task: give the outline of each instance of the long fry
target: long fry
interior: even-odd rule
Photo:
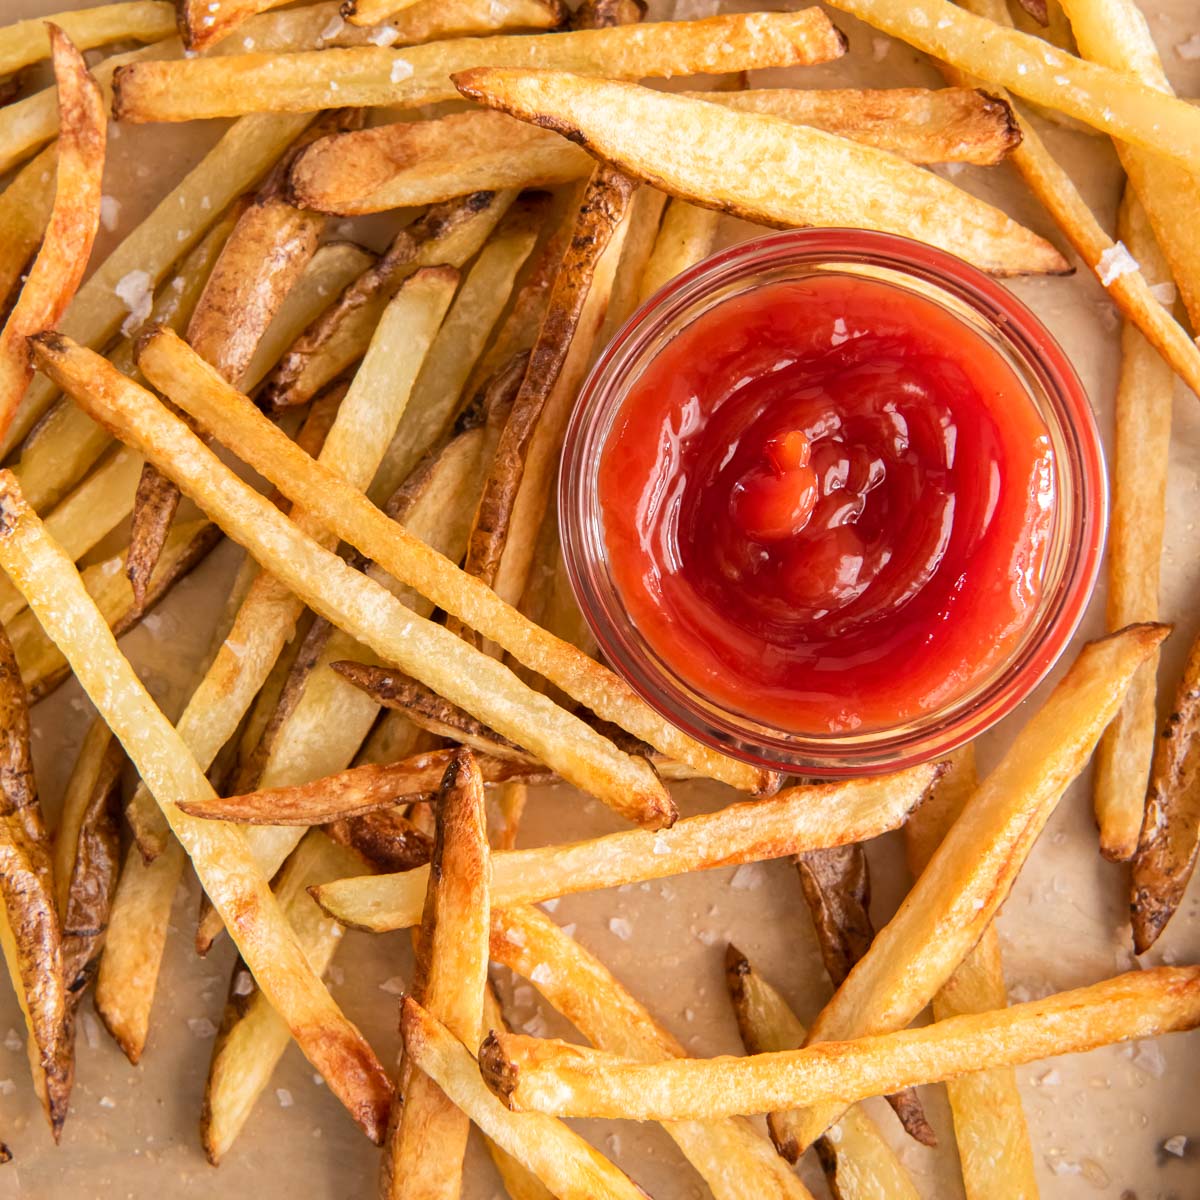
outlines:
[[[106,118],[99,90],[82,57],[62,31],[51,24],[50,34],[62,128],[58,147],[54,204],[42,246],[0,336],[0,443],[6,438],[33,372],[26,344],[28,335],[55,326],[75,294],[85,271],[99,222],[101,187],[105,158]]]
[[[384,1071],[356,1028],[345,1018],[311,968],[239,834],[225,826],[198,822],[180,811],[172,798],[212,796],[211,786],[181,740],[137,678],[84,589],[72,563],[49,541],[10,473],[0,473],[0,563],[26,595],[31,608],[68,657],[80,681],[161,804],[174,832],[186,849],[209,896],[220,911],[259,984],[289,1024],[298,1043],[354,1117],[371,1136],[379,1138],[390,1101],[390,1085]]]
[[[639,304],[644,303],[671,280],[707,256],[715,239],[720,214],[710,209],[699,207],[678,199],[672,199],[667,204],[653,250],[643,273],[638,300]]]
[[[51,41],[46,26],[51,23],[67,36],[80,52],[111,43],[125,41],[152,42],[167,38],[176,31],[173,6],[163,0],[125,0],[101,6],[58,13],[41,18],[20,21],[0,29],[0,76],[8,75],[52,55]]]
[[[40,244],[52,209],[55,192],[55,170],[58,145],[52,144],[23,166],[0,195],[0,312],[6,312],[15,299],[18,284]]]
[[[217,59],[196,58],[180,62],[133,63],[117,72],[114,81],[114,115],[129,121],[173,121],[256,112],[304,112],[338,105],[415,107],[456,97],[450,74],[476,66],[557,67],[621,78],[701,74],[818,63],[841,56],[846,42],[820,10],[813,8],[794,13],[754,13],[713,17],[693,22],[672,22],[544,35],[435,42],[398,53],[378,46],[276,56],[255,54]]]
[[[285,490],[300,505],[399,580],[500,645],[604,719],[622,727],[671,758],[747,791],[768,785],[768,774],[699,745],[657,716],[615,675],[524,619],[483,584],[455,568],[388,519],[362,495],[323,469],[289,442],[242,397],[224,385],[180,342],[164,334],[143,346],[141,365],[170,391],[172,398],[209,429],[219,429],[223,442]],[[461,706],[534,753],[541,753],[507,719],[502,725],[463,702]],[[447,689],[434,687],[449,699],[455,699]],[[637,791],[627,799],[638,802]]]
[[[502,1033],[490,1035],[480,1055],[488,1084],[514,1108],[558,1115],[653,1120],[708,1119],[813,1104],[842,1108],[858,1100],[911,1085],[938,1081],[983,1068],[1016,1064],[1196,1027],[1200,1022],[1200,967],[1154,969],[1122,975],[1098,984],[993,1012],[958,1016],[921,1028],[745,1058],[677,1059],[646,1065],[554,1040],[541,1040]]]
[[[671,829],[655,832],[635,830],[571,844],[497,853],[493,856],[493,904],[499,908],[692,871],[786,856],[804,850],[870,838],[902,823],[937,773],[934,767],[924,766],[891,775],[845,782],[796,786],[768,799],[736,803],[716,813],[683,819]],[[325,910],[346,924],[379,932],[418,923],[429,869],[419,869],[401,874],[349,879],[324,885],[313,893]]]

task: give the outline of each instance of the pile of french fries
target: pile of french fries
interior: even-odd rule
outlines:
[[[202,955],[227,931],[238,952],[205,1093],[199,1140],[214,1165],[230,1154],[292,1039],[381,1153],[380,1195],[400,1200],[459,1197],[469,1128],[477,1126],[512,1200],[646,1196],[623,1170],[562,1121],[575,1116],[659,1122],[718,1200],[809,1197],[793,1165],[812,1147],[838,1200],[920,1195],[886,1131],[859,1104],[886,1095],[907,1135],[930,1146],[953,1136],[969,1200],[1036,1196],[1035,1155],[1013,1069],[1020,1063],[1200,1026],[1200,966],[1153,967],[1008,1008],[995,920],[1049,818],[1093,757],[1100,852],[1131,865],[1132,945],[1144,954],[1180,906],[1200,849],[1200,640],[1193,647],[1160,728],[1158,595],[1174,378],[1200,392],[1200,242],[1200,110],[1174,96],[1135,0],[968,0],[835,0],[832,4],[932,57],[948,79],[945,89],[806,90],[801,69],[845,56],[848,41],[820,8],[649,22],[637,0],[350,0],[281,8],[275,0],[124,0],[0,28],[0,302],[0,900],[0,945],[26,1021],[32,1083],[57,1141],[69,1110],[78,1008],[85,994],[131,1064],[146,1048],[173,899],[190,871],[204,891],[194,939]],[[973,750],[889,774],[824,783],[786,779],[697,743],[660,717],[602,663],[563,574],[555,499],[558,455],[581,383],[605,344],[641,303],[715,247],[722,213],[768,227],[859,226],[918,238],[1002,277],[1072,271],[1062,250],[927,166],[1008,161],[1125,318],[1114,442],[1107,636],[1086,644],[989,774],[977,778]],[[725,978],[746,1055],[698,1060],[539,903],[691,872],[790,858],[833,991],[822,1010],[795,1014],[762,966],[728,945]],[[225,538],[247,552],[178,720],[167,719],[117,643]],[[110,124],[234,118],[209,151],[102,261],[93,261]],[[405,1052],[390,1072],[323,983],[345,928],[412,931],[415,968],[395,1009]],[[30,750],[37,703],[73,675],[96,708],[53,823],[43,818]],[[1046,117],[1111,136],[1129,181],[1115,237],[1108,233],[1036,132]],[[594,796],[631,827],[583,842],[517,847],[528,789],[564,783]],[[511,1033],[490,973],[499,966],[527,979],[591,1046]],[[902,828],[913,885],[893,917],[874,928],[864,842]],[[678,782],[704,778],[728,790],[718,811],[681,815]],[[946,1081],[954,1130],[931,1124],[916,1088]],[[381,250],[349,240],[345,217],[392,221]],[[756,88],[749,71],[796,67],[790,88]],[[259,490],[229,465],[236,458],[275,490]]]

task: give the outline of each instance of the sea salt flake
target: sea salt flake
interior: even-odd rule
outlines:
[[[537,1013],[522,1024],[522,1030],[531,1036],[538,1037],[546,1037],[550,1029],[541,1013]]]
[[[82,1016],[82,1024],[87,1045],[91,1049],[96,1049],[100,1042],[100,1033],[98,1021],[91,1013],[85,1012]]]
[[[1155,1078],[1160,1078],[1166,1073],[1165,1060],[1161,1049],[1156,1041],[1147,1040],[1135,1043],[1135,1048],[1132,1055],[1132,1061],[1134,1066]]]
[[[292,1106],[294,1102],[291,1092],[285,1088],[276,1088],[276,1094],[277,1100],[281,1108],[287,1108]]]
[[[392,83],[398,83],[412,76],[414,72],[411,65],[408,61],[401,58],[396,58],[392,63],[389,76]]]
[[[145,270],[134,269],[122,277],[114,287],[114,293],[126,307],[129,314],[121,326],[121,333],[128,336],[150,316],[152,301],[152,288],[151,277]]]
[[[340,966],[335,964],[328,967],[328,975],[330,982],[337,986],[342,986],[345,982],[345,974],[344,969]]]
[[[538,963],[530,973],[530,978],[532,982],[539,984],[549,983],[553,977],[552,972],[546,964],[542,963]]]
[[[389,978],[379,985],[379,989],[390,995],[403,995],[406,990],[406,985],[403,979],[397,975]]]
[[[1118,241],[1103,252],[1097,264],[1097,272],[1101,283],[1106,287],[1110,286],[1116,279],[1139,270],[1139,265],[1122,242]]]
[[[748,863],[738,867],[730,880],[730,889],[739,891],[754,890],[762,886],[765,874],[762,865],[758,863]],[[834,345],[839,344],[835,340]]]
[[[949,162],[942,165],[942,169],[945,175],[950,178],[958,177],[965,169],[964,164],[959,162]]]
[[[667,838],[661,834],[655,834],[652,845],[652,854],[656,856],[663,856],[670,853],[670,846]]]
[[[572,937],[576,931],[577,927],[577,923],[569,923],[561,927],[562,933],[568,937]]]
[[[101,197],[99,215],[102,226],[108,231],[113,231],[118,223],[121,204],[119,200],[111,196],[105,195]]]
[[[315,1086],[321,1087],[325,1086],[325,1082],[322,1076],[318,1073],[312,1073],[312,1081]]]
[[[116,1106],[116,1102],[111,1098],[107,1096],[102,1096],[98,1102],[100,1107],[107,1109],[114,1109]]]
[[[892,44],[891,39],[883,37],[872,37],[872,56],[875,62],[879,62],[886,58],[890,51]]]
[[[622,940],[628,941],[632,937],[633,931],[632,924],[625,918],[614,917],[609,920],[608,925],[609,931]]]
[[[706,946],[711,947],[715,946],[721,939],[721,935],[716,930],[702,930],[696,935],[699,941]]]
[[[382,47],[386,47],[395,43],[399,38],[399,31],[393,27],[389,26],[384,26],[370,34],[367,39],[371,44]]]
[[[1052,1173],[1058,1176],[1082,1175],[1082,1166],[1079,1162],[1062,1157],[1053,1156],[1047,1159],[1047,1164]]]
[[[335,13],[327,24],[320,32],[318,36],[321,40],[328,40],[337,36],[345,28],[345,22],[341,16]]]
[[[555,898],[541,902],[540,907],[548,913],[554,913],[560,904],[560,898]]]
[[[243,49],[247,51],[252,51],[255,46],[255,39],[251,37],[244,37],[242,43]]]
[[[1058,1086],[1061,1082],[1061,1077],[1056,1068],[1050,1068],[1034,1081],[1040,1086]]]
[[[217,1028],[212,1021],[207,1018],[188,1018],[187,1024],[191,1033],[198,1039],[206,1039],[215,1037]]]
[[[0,1095],[9,1095],[16,1091],[16,1085],[12,1079],[4,1079],[0,1081]]]
[[[1170,280],[1150,286],[1149,290],[1152,296],[1161,304],[1168,306],[1175,304],[1178,294],[1175,286]]]
[[[1190,36],[1186,41],[1179,43],[1175,46],[1175,51],[1180,58],[1189,61],[1200,59],[1200,32]]]
[[[5,1048],[10,1051],[17,1051],[21,1050],[23,1046],[23,1042],[16,1030],[10,1028],[5,1036],[4,1043]]]
[[[1183,1157],[1186,1149],[1188,1140],[1185,1135],[1174,1135],[1163,1142],[1162,1149],[1167,1153],[1177,1157]]]
[[[252,974],[247,970],[240,970],[235,979],[233,989],[233,994],[237,996],[245,996],[251,994],[254,988],[254,980]]]

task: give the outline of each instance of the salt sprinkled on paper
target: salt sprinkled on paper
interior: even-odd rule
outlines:
[[[553,913],[558,907],[560,903],[560,898],[554,898],[541,902],[540,907],[548,913]]]
[[[1200,59],[1200,32],[1175,46],[1176,53],[1182,59],[1190,61]]]
[[[98,1102],[100,1107],[107,1109],[114,1109],[116,1105],[115,1101],[111,1098],[107,1096],[102,1096]]]
[[[292,1106],[294,1102],[291,1092],[285,1088],[276,1088],[276,1094],[277,1100],[281,1108],[287,1108]]]
[[[92,1014],[85,1012],[82,1016],[82,1024],[87,1045],[91,1049],[96,1049],[100,1041],[100,1034],[98,1022]]]
[[[1149,290],[1152,296],[1160,303],[1166,306],[1170,306],[1174,304],[1177,298],[1177,290],[1174,284],[1168,280],[1151,286]]]
[[[764,879],[764,871],[762,865],[758,863],[747,863],[738,867],[730,880],[730,889],[739,891],[754,890],[762,886]]]
[[[1097,264],[1097,272],[1101,283],[1107,288],[1119,277],[1139,271],[1139,265],[1120,240],[1102,253]]]
[[[609,930],[620,939],[628,941],[632,937],[633,931],[632,925],[627,919],[615,917],[609,920],[608,925]]]
[[[245,996],[252,993],[254,986],[254,982],[252,974],[247,970],[241,970],[238,973],[233,986],[233,994],[237,996]]]
[[[113,231],[118,223],[121,204],[119,200],[111,196],[105,195],[101,197],[99,218],[102,225],[107,231]]]
[[[401,58],[397,58],[392,62],[389,79],[393,83],[398,83],[412,76],[414,72],[411,65],[408,61]]]
[[[1163,1142],[1162,1149],[1167,1153],[1179,1157],[1183,1157],[1185,1152],[1188,1140],[1185,1135],[1176,1135],[1167,1139]]]
[[[1135,1048],[1132,1055],[1133,1065],[1154,1078],[1160,1078],[1166,1073],[1165,1061],[1162,1051],[1157,1042],[1148,1040],[1135,1043]]]
[[[403,979],[397,975],[389,978],[379,985],[379,989],[391,995],[403,995],[407,989]]]
[[[886,58],[890,51],[892,43],[891,39],[883,37],[872,37],[872,56],[874,61],[879,62]]]
[[[16,1086],[12,1079],[2,1079],[0,1082],[0,1095],[9,1095],[15,1092]]]
[[[217,1032],[217,1028],[209,1018],[189,1018],[186,1022],[191,1033],[198,1039],[205,1039],[214,1037]]]
[[[391,26],[384,26],[370,34],[367,39],[371,44],[382,47],[386,47],[395,43],[399,38],[399,31]]]
[[[122,334],[128,336],[147,319],[151,312],[152,300],[151,277],[145,270],[135,269],[123,276],[114,287],[114,293],[125,305],[129,313],[121,327]]]

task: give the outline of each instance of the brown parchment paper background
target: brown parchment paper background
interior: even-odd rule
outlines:
[[[141,1066],[130,1067],[83,1003],[76,1088],[61,1147],[53,1147],[30,1086],[20,1013],[7,985],[0,985],[0,1134],[16,1157],[0,1170],[0,1197],[114,1200],[171,1197],[315,1200],[374,1195],[378,1157],[293,1045],[236,1146],[218,1170],[204,1162],[196,1131],[213,1029],[220,1019],[232,953],[227,940],[202,961],[190,949],[198,894],[194,881],[177,897],[149,1042]],[[802,1016],[810,1017],[829,993],[793,868],[783,861],[564,899],[553,911],[699,1056],[740,1050],[720,973],[724,945],[731,938],[784,990]],[[1200,1033],[1035,1064],[1019,1071],[1044,1196],[1069,1200],[1192,1200],[1200,1195]],[[1086,778],[1067,794],[999,917],[1010,994],[1019,1000],[1090,982],[1133,967],[1126,913],[1126,871],[1099,859]],[[172,717],[178,714],[241,552],[225,543],[122,645]],[[1163,677],[1173,682],[1200,619],[1196,599],[1200,575],[1200,403],[1177,388],[1161,613],[1178,625],[1163,654]],[[1089,272],[1071,278],[1017,281],[1012,288],[1045,319],[1078,368],[1108,439],[1118,355],[1118,315]],[[117,229],[101,233],[98,256],[108,250],[210,145],[222,123],[114,129],[105,192],[121,200]],[[332,969],[332,993],[390,1064],[397,1054],[397,996],[411,965],[406,936],[351,933]],[[834,12],[850,39],[851,53],[839,63],[807,72],[758,72],[753,84],[940,86],[940,78],[916,52]],[[693,1200],[709,1193],[657,1127],[581,1121],[580,1129],[659,1200]],[[92,708],[73,682],[36,708],[34,749],[43,801],[52,818]],[[962,1196],[944,1090],[930,1086],[923,1096],[942,1145],[931,1152],[904,1138],[882,1102],[869,1102],[928,1200]],[[1050,127],[1047,138],[1103,221],[1112,228],[1121,184],[1116,160],[1107,141]],[[532,800],[521,835],[525,845],[591,836],[617,827],[607,810],[568,789],[546,789]],[[1147,11],[1168,71],[1182,95],[1200,96],[1200,62],[1184,60],[1174,48],[1200,30],[1195,0],[1147,0]],[[1050,222],[1010,167],[956,171],[956,180],[1061,243]],[[909,885],[898,840],[888,836],[871,845],[877,921],[886,921]],[[1148,963],[1200,961],[1200,888],[1195,885]],[[499,980],[514,1017],[530,1033],[571,1034],[563,1022],[539,1004],[531,985]],[[485,1153],[473,1138],[464,1197],[483,1200],[504,1195]],[[677,789],[684,814],[720,806],[732,798],[717,785],[693,784]],[[1037,696],[982,742],[984,770],[1038,702]],[[3,22],[62,9],[62,0],[0,0]],[[676,0],[676,17],[709,15],[719,0]],[[1095,635],[1103,625],[1102,584],[1078,637]],[[1189,1139],[1183,1158],[1164,1153],[1162,1142],[1181,1133]],[[357,226],[360,237],[385,237],[382,222]],[[803,1173],[818,1197],[828,1193],[808,1163]],[[748,237],[753,229],[730,222],[726,240]],[[657,0],[653,15],[670,15],[672,0]]]

